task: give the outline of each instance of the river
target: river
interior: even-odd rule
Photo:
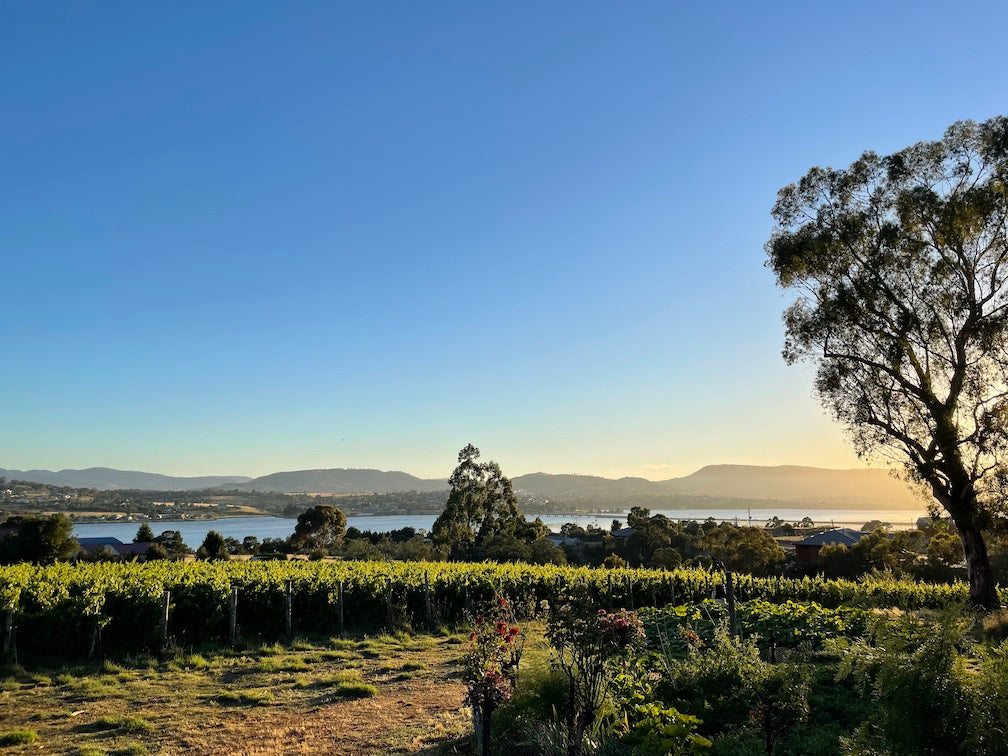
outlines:
[[[794,508],[790,509],[696,509],[686,510],[654,509],[651,514],[663,514],[671,519],[702,520],[712,517],[719,521],[736,522],[740,525],[760,526],[776,515],[786,522],[796,522],[807,516],[817,525],[829,524],[838,527],[860,528],[865,522],[876,519],[890,523],[896,529],[906,529],[915,527],[917,517],[925,515],[924,511],[855,509],[840,510]],[[226,518],[211,520],[149,520],[148,524],[156,535],[166,530],[178,530],[186,544],[194,548],[200,545],[209,531],[214,530],[226,537],[233,537],[240,540],[247,536],[285,539],[294,532],[295,519],[261,516]],[[383,532],[408,527],[429,531],[438,515],[353,515],[347,517],[347,527]],[[123,542],[132,542],[142,520],[75,524],[73,532],[75,537],[114,537]],[[625,526],[627,509],[604,514],[541,515],[543,522],[553,530],[558,532],[562,523],[573,522],[584,527],[589,525],[609,529],[613,519],[619,519]]]

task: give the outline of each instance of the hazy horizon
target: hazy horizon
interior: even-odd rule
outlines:
[[[0,121],[0,247],[3,251],[5,364],[0,374],[0,463],[14,470],[102,467],[177,475],[250,475],[333,467],[402,470],[426,479],[449,475],[460,448],[471,441],[513,477],[533,470],[666,481],[723,462],[864,470],[839,429],[812,398],[812,370],[782,361],[784,297],[763,265],[776,193],[815,165],[846,166],[868,148],[884,154],[941,134],[957,119],[984,120],[1003,111],[1004,4],[968,1],[955,7],[959,16],[984,20],[965,35],[950,34],[945,4],[924,1],[909,8],[855,2],[838,5],[527,4],[343,5],[310,0],[295,6],[256,2],[158,6],[140,3],[64,4],[6,3],[0,11],[0,59],[5,116]]]

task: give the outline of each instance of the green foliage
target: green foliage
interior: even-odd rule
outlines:
[[[370,684],[360,681],[345,681],[337,684],[332,693],[337,697],[347,699],[367,698],[377,695],[377,688]]]
[[[512,606],[504,597],[496,599],[471,619],[471,628],[468,651],[463,658],[462,678],[467,687],[468,699],[482,726],[482,732],[477,733],[477,741],[483,745],[483,753],[487,753],[490,745],[490,724],[493,713],[501,704],[510,698],[515,686],[518,670],[524,647],[525,633],[518,625]]]
[[[801,602],[787,601],[779,603],[755,599],[737,604],[737,621],[741,635],[750,639],[766,652],[772,647],[791,648],[802,647],[810,651],[821,649],[825,640],[843,637],[852,638],[860,636],[866,630],[871,613],[867,610],[851,607],[826,608],[815,602]],[[728,612],[725,604],[710,600],[694,604],[641,610],[652,647],[661,646],[666,656],[683,659],[688,655],[689,646],[698,642],[712,643],[716,630],[728,622]]]
[[[495,729],[498,734],[497,741],[511,744],[523,739],[538,726],[550,724],[565,710],[568,692],[567,678],[564,674],[541,659],[523,664],[519,683],[514,689],[509,699],[500,706],[495,714]]]
[[[320,504],[309,509],[298,516],[294,534],[291,541],[298,548],[307,550],[318,549],[327,551],[338,547],[341,543],[346,530],[346,518],[343,512],[336,507]]]
[[[154,541],[154,534],[148,523],[144,522],[139,528],[133,540],[136,543],[150,543]]]
[[[163,549],[165,558],[174,559],[179,559],[192,552],[184,542],[180,532],[176,530],[166,530],[154,539],[154,546],[161,547],[156,553],[160,556],[160,549]]]
[[[869,151],[845,169],[813,168],[797,183],[781,189],[772,213],[778,225],[765,247],[779,286],[799,294],[785,314],[785,360],[816,362],[815,389],[825,408],[847,428],[860,455],[877,454],[902,461],[907,477],[926,486],[956,523],[964,546],[974,605],[991,610],[999,605],[982,529],[996,513],[1004,514],[1008,476],[1008,401],[1004,393],[1004,377],[1008,368],[1008,320],[1003,314],[1008,297],[1008,233],[1004,220],[1008,210],[1008,117],[1000,116],[981,123],[959,122],[949,127],[940,141],[922,142],[885,157]]]
[[[751,684],[764,674],[767,664],[761,660],[759,649],[753,641],[732,639],[720,625],[709,642],[689,644],[686,659],[681,660],[673,656],[665,656],[665,675],[657,691],[661,700],[672,703],[681,710],[696,714],[703,719],[702,733],[712,736],[732,726],[746,722],[755,703]]]
[[[38,734],[32,730],[12,730],[0,733],[0,747],[22,745],[32,743],[38,740]]]
[[[706,753],[712,742],[700,735],[696,731],[701,722],[697,717],[681,713],[673,707],[666,707],[659,703],[636,704],[626,719],[627,732],[618,739],[622,745],[634,748],[636,752],[661,755],[679,756],[683,754]]]
[[[839,676],[851,675],[866,690],[870,691],[875,704],[868,719],[849,743],[849,749],[859,753],[865,750],[921,754],[951,754],[968,752],[970,741],[982,736],[982,732],[971,729],[971,722],[983,704],[959,650],[969,645],[966,635],[968,624],[949,615],[937,624],[920,620],[879,618],[874,621],[867,636],[852,643],[844,656]]]
[[[543,532],[526,532],[528,526],[519,510],[512,484],[494,461],[479,463],[480,450],[469,444],[458,453],[458,464],[449,480],[450,492],[444,510],[434,523],[431,534],[435,544],[445,547],[453,558],[490,545],[497,552],[507,553],[506,546],[492,544],[496,540],[508,545],[509,539],[533,541],[544,536]]]
[[[728,569],[736,570],[742,569],[753,574],[764,574],[784,561],[786,554],[765,529],[750,527],[737,527],[728,523],[723,524],[706,532],[702,541],[703,545],[715,561],[724,564]]]
[[[608,569],[625,568],[626,566],[626,561],[621,557],[615,553],[611,553],[603,560],[603,566]]]
[[[246,637],[279,638],[284,634],[283,606],[287,581],[292,583],[293,616],[299,632],[330,632],[340,624],[337,597],[342,582],[346,624],[363,628],[383,627],[387,621],[386,600],[391,586],[394,612],[419,627],[426,623],[425,574],[428,579],[435,622],[450,624],[464,620],[465,608],[503,595],[513,601],[564,603],[575,591],[598,607],[703,602],[723,580],[723,573],[696,569],[660,570],[599,569],[513,564],[270,561],[163,561],[143,563],[94,563],[0,566],[0,611],[17,611],[18,651],[83,656],[96,622],[104,622],[102,640],[105,653],[148,651],[161,648],[160,621],[163,590],[171,591],[170,630],[177,643],[190,646],[227,637],[227,609],[232,585],[239,590],[239,621]],[[937,608],[960,605],[969,597],[965,584],[932,585],[875,576],[857,582],[816,577],[764,578],[735,574],[741,626],[746,628],[748,606],[758,597],[773,605],[788,601],[815,602],[819,609],[794,610],[808,613],[809,623],[820,613],[824,622],[853,621],[852,609],[833,610],[841,605],[867,607]],[[703,603],[704,611],[716,619],[725,612],[719,605]],[[800,631],[800,638],[815,638],[815,626]]]
[[[579,756],[585,732],[595,723],[604,700],[616,659],[643,643],[644,636],[643,625],[636,613],[624,610],[612,613],[599,609],[583,593],[554,609],[548,623],[546,635],[553,649],[553,663],[567,678],[568,688],[566,724],[569,756]]]
[[[0,539],[0,563],[13,564],[19,562],[32,562],[46,564],[75,557],[80,551],[80,546],[72,536],[73,524],[64,514],[56,514],[46,517],[9,517],[3,525],[15,528],[15,533]]]
[[[229,556],[224,537],[218,531],[210,530],[205,537],[203,542],[197,552],[197,558],[209,560],[227,560]]]
[[[965,557],[961,538],[947,531],[939,531],[931,538],[927,546],[927,553],[928,559],[935,563],[947,566],[951,566],[961,563]]]
[[[797,724],[806,720],[809,712],[809,681],[800,667],[789,665],[769,665],[762,668],[761,673],[751,683],[755,704],[749,716],[761,733],[767,756],[771,756],[777,743],[790,734]]]

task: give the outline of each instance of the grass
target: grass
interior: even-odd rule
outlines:
[[[276,698],[271,690],[247,690],[245,691],[224,691],[216,695],[214,700],[223,705],[244,705],[263,706],[272,704]]]
[[[362,682],[345,682],[337,685],[333,692],[337,697],[347,699],[372,697],[378,695],[378,690],[375,686]]]
[[[0,733],[0,746],[7,747],[32,743],[40,738],[34,730],[14,730]]]
[[[102,717],[93,724],[92,728],[99,731],[114,730],[120,730],[136,734],[151,732],[152,728],[149,722],[141,717],[124,715],[117,715]]]
[[[399,754],[419,750],[432,755],[440,742],[459,742],[472,724],[456,672],[460,650],[450,637],[387,634],[341,638],[299,639],[289,643],[250,644],[239,648],[178,648],[167,659],[141,654],[94,664],[49,668],[28,664],[29,669],[0,667],[0,733],[31,726],[45,744],[45,753],[90,756],[149,753],[282,752],[293,741],[314,752]],[[364,716],[357,702],[369,700]],[[417,749],[388,745],[418,743]]]
[[[108,753],[108,756],[147,756],[149,753],[148,749],[142,744],[131,743],[122,748],[118,748]]]

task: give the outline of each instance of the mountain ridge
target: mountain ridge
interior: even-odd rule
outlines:
[[[126,471],[105,467],[91,467],[82,469],[63,469],[56,471],[33,469],[28,471],[0,469],[0,475],[10,480],[22,480],[50,485],[105,490],[132,489],[161,490],[214,488],[234,483],[235,484],[250,480],[249,476],[171,476],[140,471]]]
[[[687,476],[658,481],[630,476],[617,479],[575,474],[530,473],[511,478],[515,490],[537,498],[586,502],[602,505],[630,500],[658,507],[666,499],[706,497],[712,499],[755,500],[831,505],[922,509],[922,499],[882,468],[836,469],[791,465],[768,466],[721,464],[705,466]],[[367,468],[324,468],[276,472],[255,478],[243,476],[182,477],[98,467],[83,470],[37,471],[0,470],[0,476],[49,484],[86,488],[162,490],[216,488],[232,490],[286,493],[398,493],[408,491],[448,491],[448,479],[423,479],[401,471],[384,471]]]

